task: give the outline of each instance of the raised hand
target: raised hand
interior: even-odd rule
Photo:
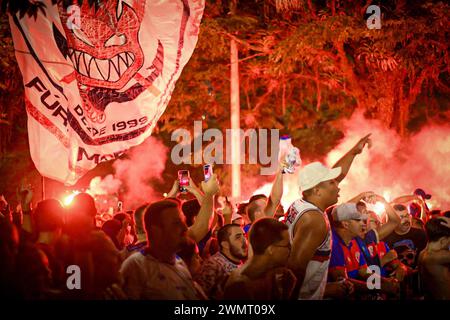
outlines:
[[[367,191],[360,194],[361,200],[363,200],[367,203],[373,203],[377,202],[375,201],[376,195],[375,193],[371,191]]]
[[[189,177],[189,185],[185,187],[188,192],[192,193],[196,191],[200,191],[200,190],[195,183],[191,177]]]
[[[375,202],[373,203],[377,202],[388,203],[386,199],[383,196],[376,194],[375,193],[374,198]]]
[[[219,189],[219,185],[216,174],[213,174],[210,179],[206,182],[202,181],[201,183],[201,187],[205,195],[209,195],[212,196],[218,193]]]
[[[1,211],[8,206],[8,204],[4,196],[5,195],[0,195],[0,211]]]
[[[227,215],[232,215],[233,213],[233,206],[227,199],[224,203],[223,210],[222,208],[222,213],[224,216]]]
[[[360,154],[363,150],[366,144],[367,144],[369,148],[371,147],[372,143],[371,138],[370,140],[371,133],[369,133],[358,141],[358,142],[353,148],[353,153],[356,154]]]
[[[17,194],[18,200],[21,206],[22,210],[30,210],[31,200],[32,202],[33,194],[31,184],[27,184],[27,186],[23,181],[17,191]]]
[[[179,191],[179,183],[178,179],[176,179],[173,184],[172,188],[171,189],[167,195],[167,198],[174,198],[178,195]]]
[[[279,171],[283,173],[286,168],[288,168],[288,164],[284,158],[279,162]]]

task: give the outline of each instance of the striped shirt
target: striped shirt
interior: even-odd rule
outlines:
[[[316,250],[313,257],[308,263],[303,283],[299,295],[299,299],[312,300],[321,300],[324,294],[327,280],[329,263],[330,259],[332,242],[331,229],[327,215],[314,205],[302,199],[297,199],[290,207],[287,213],[286,220],[285,222],[289,229],[289,235],[291,243],[293,242],[295,225],[303,215],[309,212],[312,214],[321,214],[326,224],[327,234],[324,240]]]

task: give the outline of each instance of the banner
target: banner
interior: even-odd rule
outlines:
[[[204,7],[204,0],[110,0],[98,1],[99,5],[90,7],[87,0],[82,1],[74,0],[72,5],[52,5],[52,0],[45,0],[45,12],[38,11],[37,20],[27,15],[21,18],[17,15],[9,17],[17,59],[24,80],[26,108],[28,116],[28,132],[31,156],[39,172],[44,176],[72,185],[84,174],[100,162],[115,159],[131,147],[142,143],[150,134],[168,104],[176,82],[195,48]]]

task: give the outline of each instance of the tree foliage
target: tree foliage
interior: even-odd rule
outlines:
[[[448,67],[449,5],[441,1],[423,1],[391,0],[387,1],[331,0],[248,0],[235,1],[212,0],[207,2],[197,47],[177,84],[170,103],[158,124],[155,134],[164,136],[168,146],[171,131],[181,127],[193,130],[193,120],[203,120],[204,127],[229,128],[230,106],[230,42],[233,38],[238,44],[239,52],[241,119],[241,128],[278,128],[290,133],[307,158],[321,158],[344,136],[338,125],[340,119],[349,117],[356,109],[364,111],[367,117],[381,119],[387,128],[393,128],[405,137],[430,122],[449,122],[449,71]],[[1,55],[0,107],[1,151],[7,152],[6,146],[22,127],[16,127],[14,118],[24,116],[20,73],[14,61],[12,41],[3,14],[0,27],[2,51]],[[35,15],[40,8],[39,1],[22,1],[1,1],[3,11]],[[368,29],[366,9],[371,3],[381,6],[381,30]],[[237,4],[235,15],[231,13],[230,4]],[[247,173],[251,173],[256,169],[246,166]],[[97,5],[98,1],[89,0],[90,5]],[[226,167],[221,174],[228,178]]]

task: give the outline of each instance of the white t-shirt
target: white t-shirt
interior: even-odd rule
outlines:
[[[124,291],[130,299],[163,300],[198,300],[203,298],[198,285],[193,281],[190,273],[185,263],[179,258],[177,258],[175,264],[164,263],[159,261],[149,254],[144,254],[141,252],[136,252],[126,259],[123,263],[120,271],[124,280]]]

